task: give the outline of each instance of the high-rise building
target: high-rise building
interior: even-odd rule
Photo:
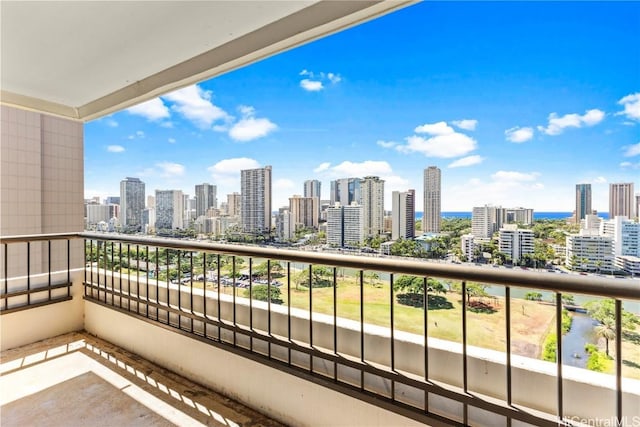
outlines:
[[[217,186],[205,183],[195,186],[196,210],[196,218],[201,216],[205,216],[208,209],[212,207],[217,209]]]
[[[587,214],[588,215],[592,214],[592,201],[591,184],[576,184],[576,195],[575,199],[576,203],[575,214],[575,222],[579,224],[581,220],[585,218]]]
[[[271,231],[271,210],[272,188],[272,169],[270,165],[263,168],[241,170],[241,219],[243,232],[248,233],[267,233]]]
[[[234,192],[227,195],[227,215],[232,216],[239,216],[241,211],[241,197],[240,193]]]
[[[508,256],[515,265],[527,254],[532,255],[534,252],[534,231],[527,229],[518,229],[517,224],[505,224],[499,231],[499,251]]]
[[[361,180],[360,187],[363,212],[363,219],[364,233],[365,237],[371,237],[379,235],[384,232],[384,183],[385,181],[376,176],[368,176]]]
[[[276,235],[282,239],[291,239],[295,234],[295,224],[293,218],[290,211],[285,207],[280,208],[276,217]]]
[[[156,206],[155,212],[156,216],[155,227],[157,232],[162,230],[175,229],[179,229],[183,227],[184,223],[183,217],[184,211],[184,196],[181,190],[155,190]]]
[[[392,194],[392,231],[391,229],[392,241],[401,238],[409,239],[415,237],[415,190],[411,189],[405,192],[393,191]]]
[[[105,201],[105,204],[108,205],[112,204],[119,205],[120,203],[120,197],[118,196],[108,196]]]
[[[316,229],[318,228],[318,203],[319,199],[316,197],[302,197],[298,195],[295,195],[289,199],[289,210],[294,226],[294,230],[302,227]]]
[[[520,207],[514,208],[505,208],[505,223],[517,223],[525,225],[531,225],[533,222],[533,209]]]
[[[142,215],[145,208],[145,184],[138,178],[127,177],[120,182],[120,221],[124,230],[131,231],[140,231],[142,224]]]
[[[361,195],[361,182],[360,178],[344,178],[330,182],[330,202],[332,206],[338,203],[344,206],[348,206],[353,203],[362,204]]]
[[[348,206],[342,206],[339,202],[327,209],[327,244],[340,247],[358,245],[364,241],[363,212],[363,206],[355,204]]]
[[[634,197],[634,183],[611,183],[609,186],[609,218],[612,219],[618,216],[624,216],[628,218],[635,218],[637,214]]]
[[[600,235],[613,238],[613,248],[615,256],[631,256],[640,257],[640,223],[629,219],[624,216],[618,216],[607,221],[602,221],[600,225]]]
[[[482,207],[473,207],[472,214],[472,234],[477,238],[491,238],[495,232],[496,232],[501,228],[505,221],[505,209],[498,206],[486,205]]]
[[[317,204],[318,209],[317,216],[318,222],[321,216],[321,182],[318,180],[307,180],[304,182],[303,197],[317,197],[318,201]]]
[[[424,172],[423,188],[424,190],[424,205],[422,223],[422,229],[424,232],[439,233],[441,228],[441,170],[435,166],[429,166]]]
[[[101,222],[107,223],[113,218],[119,218],[119,205],[115,204],[87,204],[86,207],[87,212],[86,221],[87,225],[91,227],[96,225]]]
[[[566,236],[566,251],[565,264],[567,267],[575,270],[588,271],[611,272],[615,269],[614,260],[613,238],[609,236],[603,236],[598,233],[591,230],[581,230],[579,234],[574,234]]]

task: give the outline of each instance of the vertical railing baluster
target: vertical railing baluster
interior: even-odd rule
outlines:
[[[181,272],[181,267],[182,269],[181,263],[182,251],[178,249],[177,262],[177,281],[178,303],[178,321],[177,328],[182,330],[182,317],[180,313],[182,312],[182,286],[181,279],[182,281]]]
[[[160,269],[159,264],[159,249],[156,245],[155,250],[155,268],[154,273],[156,281],[156,287],[155,291],[156,301],[156,310],[155,317],[156,321],[159,321],[159,294],[160,290],[159,283],[159,273]]]
[[[108,258],[108,253],[107,251],[108,243],[105,239],[105,241],[103,241],[103,257],[104,269],[103,267],[104,275],[104,301],[105,305],[107,304],[108,292],[107,274],[108,264],[109,259]]]
[[[92,298],[94,293],[93,288],[94,283],[93,276],[93,239],[92,239],[90,240],[89,241],[89,260],[90,282],[87,287],[86,285],[85,288],[85,296],[87,296],[89,291],[90,291],[90,295]],[[86,243],[85,245],[85,250],[86,248]],[[85,277],[85,281],[86,283],[86,279]]]
[[[291,330],[291,263],[287,260],[287,335],[288,343],[290,344],[292,343]],[[292,355],[291,348],[289,345],[288,350],[288,354],[287,363],[290,367],[292,360]]]
[[[207,253],[203,251],[203,301],[202,299],[203,307],[203,315],[204,319],[203,326],[203,335],[206,339],[207,335],[207,323],[208,325],[207,304],[206,292],[207,284]]]
[[[233,346],[236,347],[237,343],[236,329],[237,325],[236,318],[236,288],[237,284],[236,279],[236,257],[234,254],[232,257],[232,273],[233,277],[232,284],[233,285],[232,290],[232,304],[233,312],[232,316],[233,332]]]
[[[100,251],[101,241],[97,239],[96,244],[96,275],[97,285],[96,283],[97,291],[97,300],[100,301]]]
[[[365,375],[364,371],[365,357],[365,346],[364,323],[364,289],[363,284],[364,282],[363,277],[364,271],[360,269],[359,274],[359,283],[360,291],[359,295],[360,303],[360,359],[362,366],[360,369],[361,378],[361,382],[360,386],[363,391],[365,388]]]
[[[393,287],[394,281],[394,276],[392,272],[390,275],[390,290],[389,294],[390,300],[390,361],[390,368],[392,372],[395,372],[395,347],[394,324],[394,291]],[[391,400],[395,402],[395,381],[391,379]]]
[[[254,330],[253,325],[253,258],[249,258],[249,327],[251,334]],[[249,337],[249,348],[252,353],[253,351],[253,338],[252,334]]]
[[[556,295],[556,335],[557,339],[556,350],[557,383],[557,414],[558,420],[563,420],[564,417],[563,412],[563,384],[562,361],[562,297],[561,293],[557,292]]]
[[[312,278],[313,274],[312,269],[313,271],[313,265],[309,263],[309,346],[313,351],[313,327],[312,304],[313,282]],[[314,368],[313,365],[314,360],[313,359],[313,353],[311,352],[309,356],[309,371],[313,373]]]
[[[429,358],[428,335],[428,278],[424,276],[423,281],[423,322],[424,344],[423,352],[424,364],[424,381],[428,383],[429,377]],[[427,412],[429,411],[429,403],[428,401],[429,395],[425,387],[424,396],[424,411]]]
[[[194,299],[193,298],[193,277],[194,273],[193,264],[193,251],[190,251],[190,279],[189,281],[190,285],[189,289],[190,295],[190,312],[193,316],[194,313],[193,308]],[[194,329],[194,320],[192,315],[190,318],[190,332],[193,333]]]
[[[468,393],[468,370],[467,347],[467,296],[466,281],[462,281],[461,289],[462,287],[462,345],[463,379],[463,390],[465,394]],[[463,402],[463,424],[468,426],[468,405]]]
[[[29,240],[27,243],[27,291],[29,291],[30,291],[31,287],[31,276],[30,272],[31,262],[30,256],[31,250],[31,243]],[[30,305],[30,301],[31,297],[30,292],[28,292],[27,295],[27,305]]]
[[[114,306],[115,304],[115,284],[114,286],[115,279],[115,275],[114,254],[114,242],[112,241],[110,242],[111,250],[111,305]]]
[[[140,309],[139,305],[141,300],[140,291],[140,261],[139,244],[136,244],[136,299],[136,313],[138,314],[140,313]]]
[[[507,405],[512,407],[512,368],[511,335],[511,305],[510,286],[505,286],[505,314],[506,352],[506,391]],[[509,426],[511,423],[511,418],[507,416],[507,422]]]
[[[51,275],[51,240],[48,240],[47,243],[48,252],[47,256],[48,268],[48,301],[51,301],[52,297],[51,284],[52,286]]]
[[[8,293],[8,258],[8,245],[6,242],[4,245],[4,291],[5,297]],[[8,309],[8,298],[3,298],[4,302],[4,310]],[[86,280],[86,267],[85,269],[85,282]],[[86,247],[85,249],[85,254],[86,252]]]
[[[146,264],[145,268],[146,276],[146,288],[145,303],[146,301],[145,316],[147,318],[149,318],[149,305],[150,301],[149,294],[150,287],[149,286],[149,247],[148,244],[145,248],[146,252],[145,260]]]
[[[122,296],[123,298],[122,281],[123,277],[122,270],[122,242],[119,242],[119,308],[122,308]]]
[[[333,269],[333,341],[334,355],[336,356],[338,355],[337,340],[338,331],[337,324],[337,269],[335,266]],[[334,381],[337,382],[338,380],[338,363],[336,360],[334,363]]]
[[[268,308],[267,317],[267,333],[270,338],[272,334],[271,311],[271,261],[269,258],[267,261],[267,282],[268,280],[267,289],[267,304]],[[272,348],[271,345],[271,341],[268,341],[267,345],[268,349],[268,358],[271,359],[271,352]]]
[[[217,253],[217,264],[216,268],[217,272],[217,307],[218,329],[218,341],[222,343],[221,328],[222,321],[221,310],[221,255]]]
[[[70,255],[71,257],[70,244],[70,239],[67,239],[67,296],[70,297],[71,291],[71,279],[70,274],[71,268],[70,263],[71,265]]]
[[[622,301],[619,299],[615,299],[615,328],[616,368],[616,409],[617,425],[623,425],[622,400]]]
[[[166,265],[166,293],[167,315],[167,325],[170,325],[170,284],[170,249],[165,247]]]
[[[131,311],[131,257],[131,252],[130,245],[131,244],[127,243],[127,311]]]

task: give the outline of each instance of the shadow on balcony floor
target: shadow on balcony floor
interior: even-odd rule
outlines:
[[[173,425],[196,426],[280,426],[280,424],[251,409],[192,382],[122,349],[85,333],[70,333],[26,346],[2,352],[0,356],[0,426],[44,425],[55,426],[168,426]]]

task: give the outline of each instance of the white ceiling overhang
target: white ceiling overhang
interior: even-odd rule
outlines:
[[[4,1],[0,2],[1,33],[0,101],[5,104],[85,121],[100,117],[177,89],[221,74],[371,19],[412,3],[415,0],[371,1],[275,1],[271,0],[243,1]]]

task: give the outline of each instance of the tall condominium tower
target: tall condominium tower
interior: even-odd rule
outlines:
[[[208,209],[212,207],[217,209],[217,186],[205,183],[195,186],[196,208],[196,218],[201,216],[205,216]]]
[[[585,219],[586,216],[592,214],[592,201],[591,184],[576,184],[576,195],[575,222],[579,224],[581,219]]]
[[[318,227],[318,207],[319,201],[318,197],[302,197],[298,195],[295,195],[289,199],[289,212],[291,216],[294,227],[296,229],[303,227],[317,229]]]
[[[401,238],[409,239],[415,237],[415,190],[411,189],[406,192],[393,191],[392,196],[392,241]]]
[[[340,247],[358,245],[364,241],[363,226],[363,206],[355,204],[348,206],[342,206],[339,202],[327,209],[327,244]]]
[[[425,232],[439,233],[441,228],[441,170],[435,166],[430,166],[424,170],[424,205],[422,223],[422,230]]]
[[[184,196],[181,190],[155,190],[156,206],[156,217],[155,226],[157,231],[163,230],[183,228],[184,222]]]
[[[368,176],[361,180],[360,187],[363,210],[363,224],[365,237],[376,236],[384,232],[384,183],[385,181],[376,176]]]
[[[334,205],[339,202],[341,205],[348,206],[355,202],[356,203],[361,204],[361,180],[358,178],[344,178],[330,182],[330,204]]]
[[[271,228],[272,175],[272,169],[270,165],[266,167],[241,171],[241,221],[244,233],[261,233],[270,232]]]
[[[472,235],[476,238],[491,238],[495,232],[499,230],[505,222],[506,209],[496,206],[486,205],[482,207],[473,207],[472,214]]]
[[[241,211],[241,197],[240,193],[234,192],[227,195],[227,215],[232,216],[239,216]]]
[[[613,183],[609,185],[609,218],[612,219],[618,216],[625,216],[632,219],[636,217],[636,208],[634,198],[634,183]]]
[[[142,224],[142,215],[145,208],[145,184],[138,178],[127,177],[120,182],[120,200],[121,204],[120,213],[121,216],[120,221],[124,230],[140,231]]]
[[[303,197],[317,197],[318,201],[317,202],[317,220],[319,221],[321,213],[321,182],[318,180],[305,180],[304,185]]]

